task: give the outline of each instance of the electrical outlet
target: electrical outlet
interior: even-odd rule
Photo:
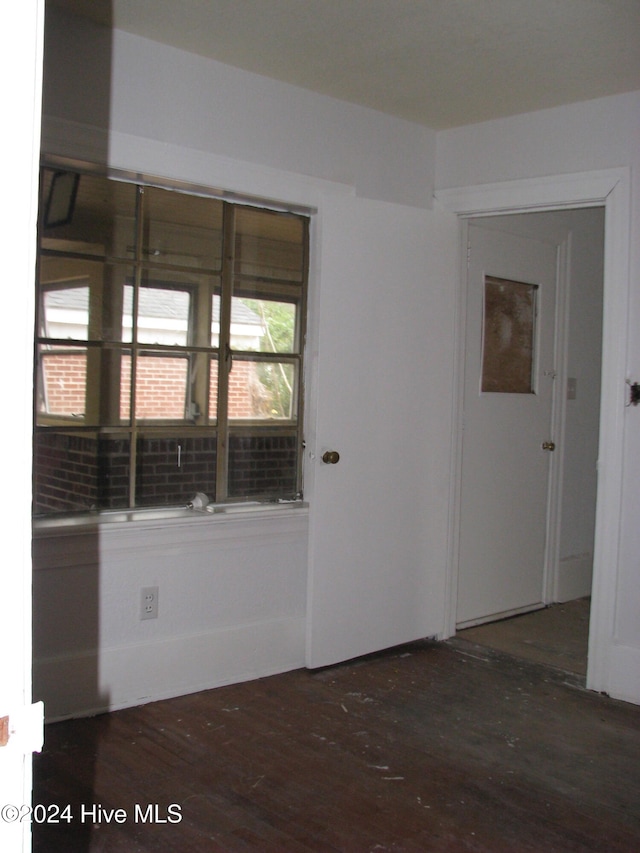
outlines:
[[[141,589],[141,593],[140,620],[154,619],[158,617],[158,599],[159,591],[157,586],[152,587],[146,587]]]

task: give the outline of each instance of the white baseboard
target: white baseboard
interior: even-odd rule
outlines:
[[[305,658],[305,619],[289,617],[227,628],[202,634],[169,638],[159,641],[34,660],[33,682],[35,698],[44,700],[46,721],[50,722],[112,711],[238,682],[250,680],[303,667]]]

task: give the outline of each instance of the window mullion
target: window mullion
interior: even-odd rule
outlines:
[[[130,416],[129,481],[129,505],[133,508],[136,504],[137,456],[138,449],[137,445],[138,432],[135,409],[136,405],[137,346],[137,331],[139,296],[142,273],[141,259],[142,255],[144,220],[144,191],[142,187],[138,187],[137,193],[136,216],[136,239],[134,284],[132,298],[131,367],[129,412]]]
[[[304,463],[304,434],[305,430],[304,419],[305,402],[304,397],[304,373],[305,369],[304,356],[306,345],[307,316],[308,304],[309,246],[309,219],[304,222],[303,255],[303,283],[300,300],[298,304],[297,320],[295,332],[295,343],[297,350],[300,355],[299,370],[296,386],[296,395],[299,451],[297,455],[297,482],[300,496],[302,496]]]
[[[230,341],[231,317],[235,255],[235,206],[225,203],[224,207],[223,224],[222,276],[221,287],[218,380],[218,394],[217,417],[218,423],[216,473],[216,501],[225,501],[228,493],[228,454],[229,432],[228,414],[229,398],[229,375],[233,366]]]
[[[216,287],[209,282],[208,286],[201,285],[194,290],[189,321],[190,336],[189,345],[206,349],[206,351],[192,352],[190,356],[189,397],[189,417],[193,419],[194,423],[201,424],[208,423],[209,402],[208,363],[210,358],[211,344],[212,302]]]

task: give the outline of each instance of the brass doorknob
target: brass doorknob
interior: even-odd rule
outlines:
[[[546,441],[542,443],[542,449],[548,451],[554,451],[556,446],[554,442],[552,441]]]
[[[336,464],[339,460],[340,457],[338,451],[326,451],[322,457],[322,461],[327,464]]]

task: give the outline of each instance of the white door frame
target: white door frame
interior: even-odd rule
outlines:
[[[605,248],[604,271],[602,373],[595,537],[587,683],[587,688],[608,693],[609,660],[615,632],[615,603],[618,580],[619,542],[622,501],[624,420],[628,331],[630,226],[630,170],[625,168],[441,190],[435,193],[437,204],[464,219],[471,217],[598,206],[605,207]],[[464,306],[462,302],[466,279],[466,267],[459,274],[458,291],[457,334],[451,473],[453,486],[450,507],[450,531],[447,576],[445,637],[455,635],[462,433],[460,421],[463,367],[460,343],[464,330]]]

